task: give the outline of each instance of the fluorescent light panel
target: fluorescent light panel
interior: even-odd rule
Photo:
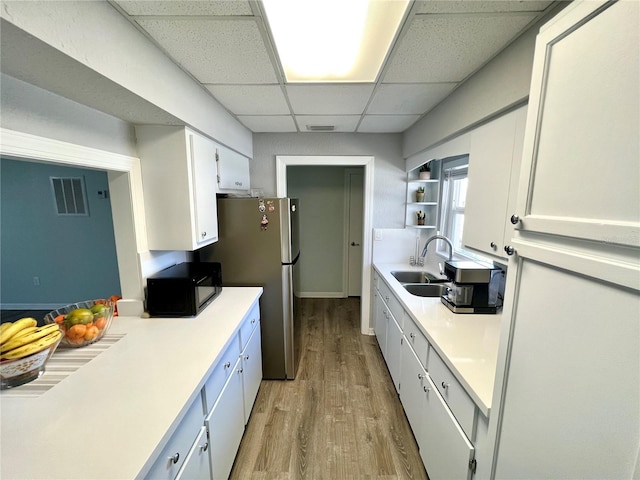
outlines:
[[[262,0],[287,82],[374,82],[406,10],[409,0]]]

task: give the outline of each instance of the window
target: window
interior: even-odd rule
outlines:
[[[440,233],[450,239],[454,248],[454,253],[458,253],[462,248],[462,237],[464,222],[464,216],[466,196],[468,181],[468,156],[443,159],[442,167],[441,204],[440,220],[441,218]],[[443,241],[438,241],[437,252],[448,257],[448,247]]]

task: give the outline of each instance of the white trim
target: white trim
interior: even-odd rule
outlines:
[[[0,128],[0,155],[16,159],[59,164],[68,166],[106,170],[108,174],[117,257],[122,296],[126,298],[144,300],[144,288],[138,252],[147,251],[145,220],[140,162],[137,158],[21,132]]]
[[[370,296],[372,257],[373,198],[374,192],[374,156],[288,156],[276,155],[276,177],[277,197],[287,197],[287,166],[301,165],[306,166],[312,165],[339,166],[364,166],[364,195],[363,218],[363,256],[362,279],[361,314],[361,332],[366,335],[370,330]]]
[[[342,292],[299,292],[299,297],[302,298],[346,298],[346,295]]]

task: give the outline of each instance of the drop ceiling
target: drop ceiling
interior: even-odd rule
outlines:
[[[370,133],[403,132],[450,94],[465,80],[490,60],[536,21],[555,2],[538,0],[481,1],[477,0],[415,1],[410,4],[404,21],[376,81],[372,83],[288,84],[285,80],[260,2],[239,0],[209,1],[110,0],[111,4],[185,71],[253,132],[303,132],[322,127],[333,127],[333,131]]]

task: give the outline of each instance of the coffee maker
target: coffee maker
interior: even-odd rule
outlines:
[[[441,301],[454,313],[495,314],[502,305],[499,301],[498,288],[498,283],[502,274],[501,270],[493,266],[487,266],[471,261],[450,261],[445,262],[444,273],[451,282],[451,286],[447,290],[446,294],[441,297]]]

